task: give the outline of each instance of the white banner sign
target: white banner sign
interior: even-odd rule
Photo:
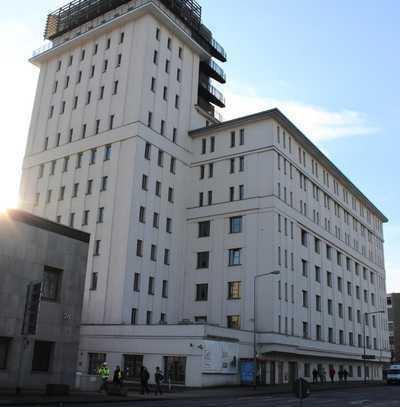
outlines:
[[[204,341],[203,346],[203,373],[213,373],[238,374],[238,361],[239,345],[236,343],[213,341]]]

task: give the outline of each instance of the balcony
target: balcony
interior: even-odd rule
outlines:
[[[225,106],[225,99],[223,95],[223,94],[210,84],[201,81],[199,84],[199,95],[204,98],[208,101],[219,107],[224,108]]]
[[[226,83],[226,75],[224,71],[212,60],[211,59],[207,61],[201,61],[200,68],[201,72],[202,72],[209,77],[213,78],[214,79],[223,84]]]
[[[211,51],[210,49],[212,56],[213,56],[222,62],[226,62],[227,60],[227,55],[223,47],[213,38],[211,40]]]

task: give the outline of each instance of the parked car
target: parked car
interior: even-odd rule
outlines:
[[[395,364],[397,365],[391,365],[386,371],[386,382],[389,384],[400,383],[400,364]]]

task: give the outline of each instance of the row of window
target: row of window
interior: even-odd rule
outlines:
[[[236,147],[237,144],[241,146],[244,145],[245,141],[245,131],[243,128],[239,130],[238,141],[236,131],[231,131],[230,136],[230,147],[232,148]],[[207,138],[203,138],[202,140],[201,147],[201,154],[203,155],[207,153]],[[209,151],[211,153],[215,152],[215,137],[211,136],[209,139],[210,142]]]
[[[232,202],[238,200],[243,200],[245,199],[244,192],[244,186],[243,184],[236,187],[233,186],[229,187],[229,201]],[[208,191],[207,194],[207,205],[209,206],[213,204],[213,191]],[[199,207],[203,207],[205,205],[204,192],[200,192],[199,195]]]
[[[357,212],[357,205],[359,208],[359,214],[363,219],[365,216],[365,211],[368,224],[372,224],[375,230],[382,232],[382,224],[377,217],[372,215],[370,211],[366,208],[352,195],[352,206],[353,211]],[[276,135],[277,133],[277,142],[279,145],[283,144],[283,149],[289,148],[289,153],[292,153],[292,139],[288,134],[286,139],[286,136],[285,130],[282,127],[282,138],[281,135],[281,130],[280,126],[277,126]],[[299,145],[298,150],[298,160],[306,169],[307,165],[307,153]],[[311,171],[312,175],[319,179],[319,165],[317,161],[311,158]],[[323,168],[323,183],[329,190],[330,186],[330,174]],[[349,205],[349,192],[342,186],[343,198],[343,202]],[[333,183],[333,190],[336,196],[339,196],[339,184],[334,178]]]
[[[227,289],[227,299],[230,300],[237,300],[241,299],[241,281],[230,281],[232,282],[228,282]],[[198,302],[208,301],[208,284],[206,283],[205,283],[196,284],[195,300]]]
[[[240,172],[244,172],[245,166],[245,158],[242,156],[237,159],[233,158],[228,162],[230,162],[229,173],[232,174],[236,172],[236,163],[238,160],[238,171]],[[213,178],[214,174],[214,163],[209,163],[207,167],[208,167],[208,178]],[[200,165],[200,179],[204,179],[205,177],[205,172],[206,166],[204,165]]]

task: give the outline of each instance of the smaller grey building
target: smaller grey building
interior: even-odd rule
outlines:
[[[73,384],[75,375],[78,351],[81,314],[88,249],[90,235],[41,218],[19,210],[9,210],[0,216],[0,387],[41,387],[47,384]]]

